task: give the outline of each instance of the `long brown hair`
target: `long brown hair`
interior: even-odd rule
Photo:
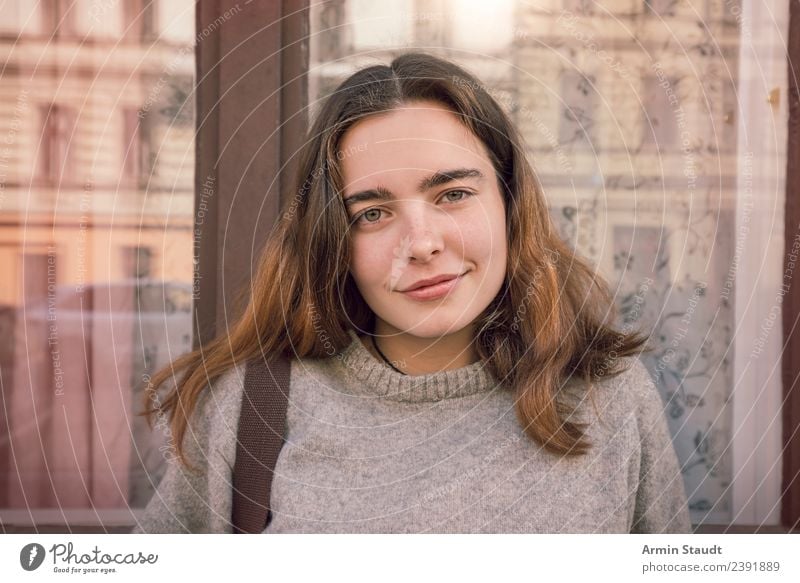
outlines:
[[[188,420],[206,386],[236,364],[264,354],[280,353],[290,358],[329,357],[349,344],[348,328],[373,330],[374,316],[350,276],[349,219],[340,197],[342,182],[340,144],[344,134],[355,122],[413,101],[431,100],[447,106],[487,146],[506,205],[508,261],[504,286],[476,322],[478,353],[495,377],[515,393],[517,418],[528,435],[551,453],[580,456],[589,450],[584,425],[566,420],[569,410],[558,394],[564,380],[576,376],[587,383],[625,371],[621,358],[646,350],[647,337],[640,332],[624,333],[613,328],[616,311],[607,283],[559,238],[552,224],[542,190],[524,152],[522,139],[495,99],[472,75],[449,61],[419,52],[401,54],[388,65],[368,66],[347,78],[325,101],[300,154],[295,188],[263,249],[243,314],[235,320],[229,331],[156,373],[144,391],[148,424],[155,415],[167,414],[179,459],[189,468],[182,444]],[[184,374],[163,402],[158,400],[157,389],[178,370]]]

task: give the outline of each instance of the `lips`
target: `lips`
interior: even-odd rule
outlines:
[[[404,296],[415,301],[425,302],[443,299],[449,296],[459,285],[465,274],[458,275],[456,276],[444,276],[427,280],[432,281],[440,280],[436,283],[414,288],[402,292]],[[417,282],[418,285],[423,282]]]
[[[406,292],[419,289],[425,287],[432,286],[442,282],[451,280],[457,278],[461,274],[456,273],[452,274],[445,274],[437,276],[432,278],[421,280],[415,283],[406,289],[400,291]]]

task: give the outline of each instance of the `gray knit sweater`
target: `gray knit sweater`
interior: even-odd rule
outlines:
[[[271,492],[273,518],[265,533],[691,533],[684,485],[664,417],[662,401],[647,370],[638,359],[626,358],[627,372],[598,383],[593,406],[576,380],[566,384],[565,395],[579,405],[571,420],[589,422],[587,435],[594,447],[586,457],[562,457],[549,453],[525,435],[515,417],[513,395],[479,362],[454,370],[416,376],[401,375],[374,357],[351,330],[352,342],[344,351],[329,358],[292,360],[286,442],[278,459]],[[185,442],[190,459],[204,469],[200,476],[186,471],[173,460],[133,533],[231,532],[232,476],[244,375],[243,363],[214,381],[199,401]]]

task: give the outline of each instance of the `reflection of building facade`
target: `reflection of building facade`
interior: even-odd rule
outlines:
[[[386,3],[355,0],[311,3],[310,110],[351,70],[415,47],[450,56],[477,74],[519,126],[563,237],[591,259],[610,281],[626,327],[652,327],[657,352],[644,358],[663,394],[696,521],[727,522],[733,517],[731,444],[733,305],[737,257],[733,239],[737,176],[739,64],[739,50],[747,30],[740,29],[739,0],[611,0],[477,1],[471,0],[402,0]],[[0,94],[0,267],[7,276],[0,279],[0,327],[11,342],[0,343],[0,372],[5,398],[10,391],[35,394],[37,409],[17,399],[1,417],[24,421],[8,432],[63,461],[44,468],[42,454],[24,460],[20,470],[42,487],[25,486],[29,506],[70,506],[143,504],[151,491],[137,486],[141,419],[130,419],[131,388],[166,360],[159,348],[169,341],[172,358],[188,347],[188,300],[178,284],[159,293],[162,281],[190,284],[192,272],[193,134],[190,93],[194,62],[192,44],[203,37],[194,30],[193,5],[189,0],[4,2],[0,7],[0,49],[4,54]],[[23,506],[16,475],[9,475],[11,450],[0,442],[0,506]],[[169,339],[141,330],[142,311],[157,323],[174,316],[187,333]],[[51,297],[62,307],[58,322],[58,355],[48,341],[54,329],[47,317]],[[153,447],[143,464],[152,469],[164,461]],[[28,301],[33,309],[27,321],[17,314]],[[65,328],[75,315],[80,325],[70,336]],[[746,174],[754,157],[738,159]],[[92,331],[92,345],[85,346],[86,330]],[[56,499],[51,476],[59,483]]]
[[[599,3],[576,0],[474,2],[467,0],[406,0],[387,6],[362,0],[343,0],[312,7],[310,102],[313,116],[319,100],[356,67],[389,61],[393,55],[415,47],[451,57],[477,75],[520,128],[562,236],[594,262],[611,283],[628,330],[641,324],[652,329],[657,352],[644,358],[664,396],[678,454],[686,466],[684,475],[695,522],[730,521],[731,452],[724,451],[732,433],[729,403],[733,369],[725,355],[732,342],[733,299],[724,286],[733,254],[737,166],[736,93],[740,39],[738,2],[691,2],[620,0]]]
[[[3,427],[15,445],[41,443],[41,447],[13,448],[0,444],[0,507],[127,507],[133,491],[131,469],[141,464],[130,437],[141,428],[141,418],[125,422],[140,405],[132,394],[146,372],[165,363],[167,341],[173,358],[189,347],[191,297],[194,193],[194,115],[192,94],[194,70],[194,3],[190,1],[78,2],[6,2],[0,5],[0,47],[4,64],[0,77],[0,219],[0,329],[15,331],[0,342],[0,368],[11,427]]]

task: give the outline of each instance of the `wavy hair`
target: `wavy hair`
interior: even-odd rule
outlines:
[[[327,97],[300,153],[293,197],[286,199],[280,218],[263,247],[243,313],[229,329],[201,348],[184,355],[154,375],[145,390],[145,412],[150,427],[154,416],[166,413],[180,461],[190,468],[182,443],[189,419],[207,385],[239,362],[278,353],[290,358],[328,358],[349,344],[348,328],[373,330],[374,315],[360,294],[347,268],[350,263],[349,220],[342,200],[341,144],[344,134],[358,121],[414,101],[429,100],[445,105],[486,146],[505,200],[508,249],[506,276],[502,288],[476,322],[478,354],[495,377],[514,393],[517,418],[527,435],[549,451],[561,455],[583,455],[590,449],[584,425],[567,419],[570,411],[560,393],[564,381],[575,376],[587,384],[625,372],[621,359],[646,350],[647,337],[641,331],[623,332],[612,326],[617,315],[607,282],[560,239],[551,220],[542,189],[524,152],[524,142],[496,100],[474,76],[452,62],[425,53],[415,52],[399,55],[388,65],[367,66],[348,77]],[[163,401],[158,399],[157,390],[177,371],[183,375]]]

